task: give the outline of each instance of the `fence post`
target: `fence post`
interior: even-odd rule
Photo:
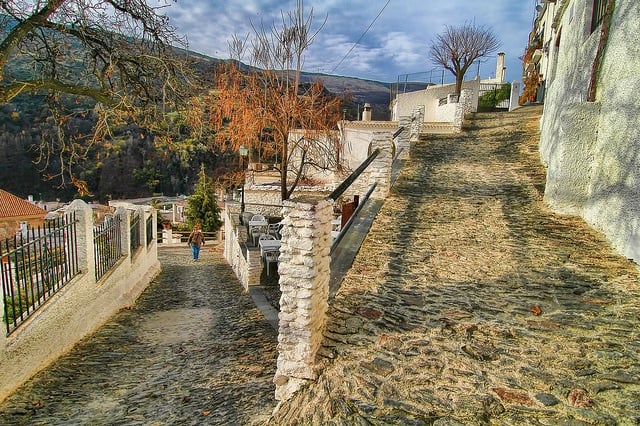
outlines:
[[[275,396],[277,400],[287,400],[309,380],[317,379],[318,367],[316,357],[321,344],[326,323],[328,303],[330,268],[331,222],[333,211],[333,200],[298,200],[287,200],[283,204],[283,217],[282,242],[279,261],[280,287],[282,292],[280,303],[277,370],[274,379],[276,386]]]
[[[83,200],[75,199],[69,206],[68,211],[75,211],[77,223],[78,265],[79,270],[92,276],[95,283],[95,259],[93,239],[93,227],[94,225],[92,209]]]

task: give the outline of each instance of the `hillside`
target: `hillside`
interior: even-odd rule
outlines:
[[[77,165],[77,176],[87,181],[92,195],[90,199],[103,202],[113,198],[131,198],[149,196],[156,192],[171,195],[189,193],[196,180],[200,165],[204,165],[209,175],[218,177],[228,169],[230,154],[219,152],[212,152],[207,146],[206,140],[195,140],[175,153],[157,145],[154,134],[130,125],[120,128],[106,147],[96,146],[90,151],[87,160]],[[37,95],[21,95],[8,104],[0,105],[0,155],[0,187],[21,197],[33,195],[37,198],[67,200],[74,197],[75,189],[70,186],[60,187],[60,178],[45,180],[44,176],[56,170],[43,170],[44,163],[35,164],[39,154],[39,145],[45,135],[52,135],[52,127],[44,97]],[[323,74],[303,73],[302,83],[321,80],[328,90],[338,96],[351,94],[351,101],[344,103],[345,117],[350,120],[356,120],[364,102],[369,102],[372,106],[374,119],[385,120],[389,118],[389,84],[349,77],[333,76]],[[199,76],[203,90],[213,85],[213,69],[223,60],[177,49],[177,54],[189,56],[192,70]],[[96,118],[91,114],[77,114],[71,118],[75,127],[86,133]],[[18,66],[8,71],[15,75],[21,72]],[[83,106],[90,110],[93,104]]]

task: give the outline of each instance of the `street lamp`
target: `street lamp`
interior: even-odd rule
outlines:
[[[243,224],[243,214],[245,210],[245,196],[246,174],[245,159],[248,155],[248,149],[243,145],[241,145],[238,150],[241,158],[241,165],[243,173],[243,183],[241,197],[241,206],[240,219],[240,223]]]

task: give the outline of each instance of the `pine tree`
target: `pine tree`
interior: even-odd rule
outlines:
[[[220,217],[220,209],[217,203],[215,192],[215,186],[213,180],[205,174],[204,168],[202,165],[199,174],[199,178],[193,194],[189,197],[186,215],[188,224],[192,227],[195,223],[199,223],[203,231],[208,232],[216,232],[222,225],[222,221]]]

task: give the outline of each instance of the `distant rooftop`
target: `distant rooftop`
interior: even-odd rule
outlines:
[[[47,212],[43,209],[4,190],[0,189],[0,219],[7,218],[29,216],[44,216]]]

